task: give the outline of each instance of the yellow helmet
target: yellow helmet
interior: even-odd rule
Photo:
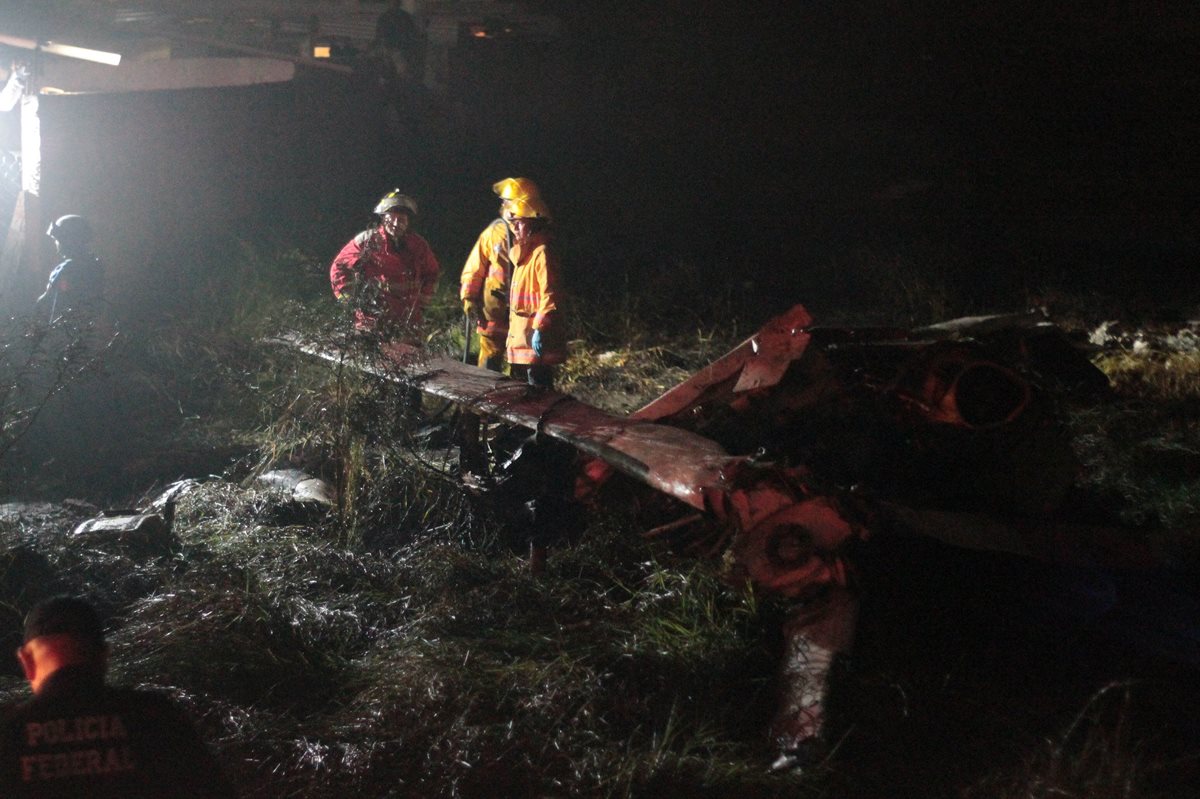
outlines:
[[[549,209],[540,197],[534,196],[522,199],[515,198],[506,200],[503,207],[505,217],[511,219],[517,218],[540,219],[550,220],[551,216]]]
[[[506,178],[494,184],[493,189],[494,193],[504,200],[522,199],[522,200],[540,196],[539,190],[536,184],[530,179],[518,177],[519,178]]]

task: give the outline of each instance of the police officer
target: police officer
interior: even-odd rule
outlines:
[[[125,797],[232,797],[236,793],[186,717],[166,697],[150,692],[110,687],[104,682],[108,650],[100,620],[90,603],[76,597],[58,596],[37,605],[26,619],[23,644],[16,653],[35,697],[9,710],[0,722],[0,795],[8,799],[23,797]]]
[[[47,309],[49,321],[54,322],[72,309],[84,309],[99,316],[103,308],[104,265],[92,251],[93,231],[87,220],[82,216],[71,214],[59,217],[47,228],[47,236],[54,240],[60,261],[51,271],[45,291],[38,297],[37,304]]]

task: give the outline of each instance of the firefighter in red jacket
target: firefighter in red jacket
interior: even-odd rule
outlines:
[[[467,259],[460,276],[460,295],[465,315],[476,321],[479,346],[478,367],[500,372],[504,360],[509,317],[508,294],[512,274],[511,251],[514,243],[513,232],[508,221],[510,200],[527,200],[541,195],[534,181],[525,178],[507,178],[492,185],[494,193],[501,198],[500,216],[481,232]]]
[[[333,261],[330,271],[331,284],[335,298],[354,303],[356,324],[361,329],[409,330],[422,322],[422,309],[435,290],[440,267],[430,247],[424,238],[409,229],[417,213],[417,202],[394,189],[375,205],[374,212],[379,218],[379,226],[362,231],[343,247]]]
[[[567,357],[565,326],[562,316],[562,301],[560,263],[550,243],[550,212],[540,197],[508,200],[508,218],[515,237],[511,257],[514,268],[509,293],[509,328],[506,345],[506,353],[512,377],[525,378],[530,385],[552,388],[556,365],[563,363]]]

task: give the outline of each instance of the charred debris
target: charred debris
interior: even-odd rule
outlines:
[[[1117,636],[1136,629],[1135,644],[1173,662],[1197,663],[1194,604],[1176,582],[1157,606],[1138,601],[1145,583],[1187,565],[1144,530],[1129,527],[1087,487],[1072,415],[1113,400],[1108,377],[1094,366],[1098,351],[1035,314],[967,318],[921,328],[821,327],[798,305],[639,410],[625,416],[425,352],[351,339],[275,340],[331,362],[339,386],[307,401],[321,425],[341,418],[351,431],[310,432],[300,447],[308,460],[262,458],[239,487],[229,482],[188,480],[156,491],[136,508],[101,511],[87,505],[5,507],[6,591],[13,619],[44,590],[97,590],[127,639],[147,652],[121,665],[126,675],[184,695],[226,753],[245,757],[242,786],[268,786],[272,769],[302,793],[373,784],[369,773],[413,774],[421,768],[383,743],[403,735],[379,715],[395,705],[369,692],[391,691],[411,708],[396,724],[416,725],[416,745],[457,752],[464,763],[491,761],[512,779],[503,751],[528,752],[554,780],[604,792],[662,781],[682,786],[694,743],[652,739],[678,722],[676,708],[655,708],[646,744],[672,754],[619,775],[597,762],[595,773],[567,777],[584,742],[544,729],[556,752],[518,747],[469,707],[498,700],[511,731],[561,684],[526,684],[502,701],[459,687],[468,705],[455,710],[417,684],[375,685],[372,669],[412,668],[420,680],[450,681],[450,659],[500,669],[492,637],[515,647],[520,624],[563,642],[625,624],[629,652],[646,640],[663,653],[708,642],[667,679],[701,696],[716,689],[716,707],[686,712],[750,749],[716,756],[731,772],[704,777],[708,785],[754,784],[745,763],[776,763],[775,781],[829,775],[828,747],[845,741],[847,723],[911,724],[863,703],[879,693],[870,676],[846,677],[837,663],[878,658],[881,635],[877,597],[946,589],[928,578],[964,551],[1004,560],[970,560],[951,602],[1005,582],[1014,615],[1026,616],[1040,603],[1094,628],[1114,616]],[[567,593],[554,598],[529,570],[479,562],[470,554],[524,549],[550,546],[550,574],[565,570],[600,593],[585,602]],[[666,644],[630,617],[668,599],[703,606],[712,629]],[[628,674],[598,648],[577,674],[619,693],[664,675],[649,661]],[[629,557],[642,543],[637,531],[661,554],[697,564],[669,588]],[[595,695],[575,710],[603,715],[614,737],[638,742],[639,714]],[[403,440],[405,464],[391,468],[364,450],[391,435]],[[395,385],[403,398],[359,434],[352,430]],[[156,644],[155,617],[163,613],[196,625]],[[287,699],[278,679],[281,663],[305,686],[306,700]],[[457,733],[439,730],[436,715],[461,711]],[[488,779],[454,767],[461,784],[482,788]],[[241,675],[235,698],[221,684],[223,672]],[[323,412],[338,396],[350,397],[342,416]],[[364,546],[385,557],[361,563],[351,553]],[[208,645],[212,668],[187,666]],[[434,574],[457,599],[435,597]],[[839,684],[866,698],[838,702]],[[535,652],[509,655],[551,668]],[[376,597],[377,608],[356,607],[362,596]],[[239,644],[262,649],[247,659]]]

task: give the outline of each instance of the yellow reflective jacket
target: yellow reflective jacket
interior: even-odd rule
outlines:
[[[481,334],[488,337],[503,339],[508,329],[509,306],[506,299],[511,273],[510,253],[511,245],[511,233],[504,219],[498,218],[481,232],[474,247],[470,251],[460,277],[460,300],[471,299],[479,303],[483,310],[484,320],[480,325]]]
[[[560,263],[554,251],[541,236],[524,245],[515,245],[512,250],[514,269],[509,293],[510,311],[509,329],[507,339],[507,359],[510,364],[539,364],[550,365],[564,362],[567,358],[566,333],[561,314],[562,295],[560,281]],[[531,343],[533,330],[541,331],[543,339],[543,353],[541,357],[535,356]]]

